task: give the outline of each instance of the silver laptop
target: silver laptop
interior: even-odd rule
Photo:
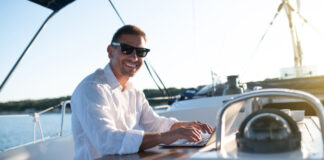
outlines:
[[[237,103],[235,107],[231,107],[226,111],[225,118],[226,126],[230,126],[228,127],[226,127],[225,132],[226,133],[229,135],[231,135],[237,131],[235,127],[230,127],[232,126],[236,126],[241,123],[241,120],[236,118],[240,112],[241,109],[244,105],[244,101]],[[191,142],[184,139],[181,139],[172,143],[168,145],[164,144],[160,144],[160,146],[167,147],[201,147],[214,143],[216,140],[216,127],[214,127],[213,133],[209,135],[209,137],[202,137],[203,140],[198,142]]]
[[[198,142],[193,142],[183,139],[178,140],[172,143],[167,145],[168,144],[160,144],[160,146],[167,147],[201,147],[214,143],[216,140],[216,126],[211,134],[201,134],[202,140]]]

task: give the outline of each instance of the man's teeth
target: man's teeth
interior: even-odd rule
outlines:
[[[135,65],[134,65],[126,63],[126,66],[134,68],[137,66]]]

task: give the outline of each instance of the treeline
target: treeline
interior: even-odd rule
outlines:
[[[143,91],[146,97],[147,98],[162,97],[164,96],[162,92],[160,90],[156,89],[144,89]],[[173,96],[179,95],[180,94],[188,88],[183,88],[179,89],[172,87],[171,88],[167,88],[167,91],[162,91],[167,93],[166,94],[166,95]]]
[[[61,103],[63,101],[68,100],[72,97],[71,96],[67,96],[65,97],[53,98],[49,99],[31,100],[13,101],[8,102],[4,103],[0,103],[0,112],[30,112],[41,111]]]
[[[70,96],[66,96],[64,97],[43,99],[37,100],[31,100],[13,101],[2,103],[0,103],[0,112],[34,112],[41,111],[48,108],[56,105],[61,103],[63,101],[68,100],[72,97]],[[164,96],[159,89],[144,89],[143,91],[145,95],[149,100],[150,105],[158,105],[162,103],[166,103],[168,99],[162,100],[154,100],[149,98],[159,97],[163,97]],[[169,88],[168,87],[167,92],[170,96],[175,96],[181,94],[187,88],[179,88],[181,89],[173,88]]]

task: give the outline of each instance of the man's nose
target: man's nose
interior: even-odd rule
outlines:
[[[136,50],[134,49],[131,55],[130,55],[133,60],[136,61],[138,60],[138,57],[136,53]]]

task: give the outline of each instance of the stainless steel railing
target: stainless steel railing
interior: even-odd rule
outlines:
[[[62,107],[61,108],[61,123],[60,132],[56,135],[61,136],[63,136],[64,122],[66,110],[66,107],[69,103],[70,105],[70,100],[65,100],[67,101],[62,101],[61,103],[54,106],[48,108],[42,111],[33,113],[34,114],[25,114],[7,115],[0,115],[0,119],[2,117],[33,117],[33,143],[37,143],[35,142],[39,140],[36,139],[36,130],[37,124],[38,124],[41,135],[41,141],[44,141],[45,139],[41,123],[40,118],[39,120],[40,115],[52,110],[56,108]]]
[[[316,112],[319,119],[320,125],[320,129],[322,137],[323,145],[324,143],[324,109],[319,99],[318,99],[314,96],[308,93],[301,91],[294,90],[288,89],[263,89],[263,90],[248,92],[250,93],[246,93],[234,98],[233,100],[226,102],[217,114],[216,117],[217,126],[216,133],[216,150],[221,150],[223,145],[223,140],[225,135],[224,127],[225,129],[225,123],[223,119],[224,114],[227,109],[233,104],[240,101],[246,100],[252,98],[271,96],[282,96],[302,99],[310,103],[310,105]]]

